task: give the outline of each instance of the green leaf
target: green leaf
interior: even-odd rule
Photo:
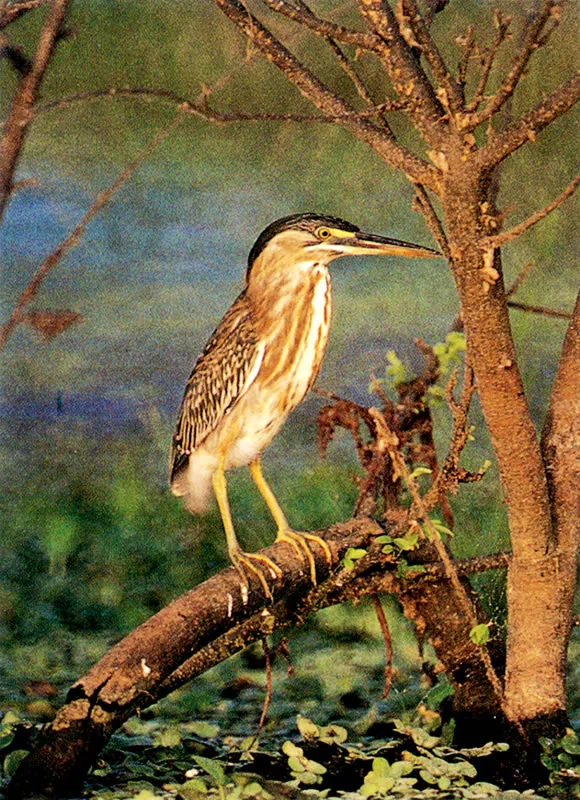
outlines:
[[[27,750],[14,750],[7,755],[3,763],[3,773],[6,778],[11,779],[15,773],[20,764],[29,753]]]
[[[396,386],[407,381],[409,376],[406,368],[402,361],[399,359],[394,350],[389,350],[386,357],[389,365],[386,368],[386,373],[388,381],[392,386]]]
[[[292,742],[288,740],[283,743],[282,748],[283,753],[289,757],[302,757],[304,752],[302,748],[299,747]]]
[[[346,569],[354,569],[354,562],[367,554],[366,550],[361,548],[357,548],[349,547],[346,552],[342,560],[343,567]]]
[[[200,796],[207,794],[208,789],[202,778],[197,777],[187,781],[183,784],[177,787],[178,795],[185,800],[199,800]]]
[[[296,719],[298,729],[303,739],[318,739],[320,735],[320,727],[314,723],[309,719],[299,714]]]
[[[194,756],[195,761],[214,781],[219,786],[225,786],[227,782],[227,778],[222,764],[218,761],[200,756]]]
[[[489,623],[482,623],[472,628],[469,635],[472,642],[477,645],[485,645],[489,641],[490,637],[490,632]]]
[[[410,565],[404,560],[398,564],[397,569],[397,576],[402,579],[409,577],[416,574],[421,574],[426,572],[426,567],[422,565]]]
[[[432,473],[432,470],[429,468],[421,466],[417,466],[409,475],[410,479],[415,479],[419,476]]]
[[[196,720],[188,723],[184,726],[185,730],[203,739],[211,739],[216,737],[219,733],[219,726],[203,720]]]
[[[372,774],[378,777],[385,777],[390,774],[390,767],[389,763],[386,758],[381,757],[373,758],[372,767]]]
[[[396,546],[399,550],[404,551],[409,551],[414,550],[417,546],[419,538],[419,535],[417,531],[415,531],[405,535],[404,537],[397,537],[391,540]]]
[[[336,725],[329,725],[320,729],[320,740],[329,743],[342,744],[348,739],[348,731],[343,727]]]
[[[298,757],[293,756],[288,758],[288,765],[290,769],[291,769],[293,773],[301,773],[306,771],[306,767],[302,759]]]
[[[442,534],[449,535],[447,536],[453,537],[453,532],[438,519],[432,519],[431,522],[436,531],[441,535]]]

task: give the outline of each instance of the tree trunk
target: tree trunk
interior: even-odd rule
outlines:
[[[562,655],[565,651],[567,632],[564,607],[569,599],[569,592],[554,591],[560,583],[561,559],[554,550],[551,508],[545,469],[518,368],[502,277],[491,283],[485,277],[483,253],[478,244],[487,235],[483,220],[486,209],[486,179],[458,158],[458,149],[447,154],[449,165],[443,188],[442,202],[453,261],[453,271],[460,297],[470,362],[474,369],[483,411],[497,458],[508,511],[513,554],[509,564],[507,593],[509,618],[506,663],[504,710],[510,720],[523,724],[541,719],[557,717],[559,724],[565,708],[564,667]],[[500,254],[496,251],[494,265],[501,272]]]

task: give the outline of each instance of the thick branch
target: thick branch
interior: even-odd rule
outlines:
[[[564,114],[573,107],[580,97],[580,72],[555,89],[533,109],[518,120],[509,125],[499,133],[492,133],[488,142],[473,155],[474,165],[485,170],[491,170],[513,152],[529,141],[534,142],[537,134],[560,116]]]
[[[332,92],[300,62],[237,0],[213,0],[224,13],[286,76],[299,90],[307,98],[327,116],[340,116],[353,110],[344,100]],[[399,144],[390,133],[369,120],[348,118],[342,122],[343,126],[367,144],[389,163],[404,172],[415,182],[422,182],[433,188],[437,183],[437,173],[432,167]]]
[[[428,613],[435,619],[441,611],[429,589],[437,590],[439,580],[447,585],[442,564],[427,564],[425,574],[402,582],[396,575],[397,565],[378,553],[381,547],[371,546],[375,535],[384,531],[370,519],[357,519],[322,532],[331,549],[335,569],[348,547],[370,547],[369,555],[359,560],[354,570],[342,570],[329,575],[329,566],[319,547],[314,552],[319,579],[325,581],[312,590],[307,572],[293,549],[285,543],[278,543],[261,552],[275,560],[284,571],[284,579],[273,588],[274,604],[269,606],[258,580],[253,585],[247,603],[243,603],[238,574],[234,568],[229,568],[182,596],[143,624],[117,645],[84,677],[71,688],[67,703],[43,734],[37,748],[21,765],[11,785],[12,794],[24,795],[41,791],[56,792],[78,788],[91,764],[113,731],[130,716],[243,647],[283,626],[300,624],[306,615],[319,608],[353,597],[401,588],[411,593],[414,611],[409,607],[409,617]],[[461,668],[451,676],[467,695],[474,675],[481,675],[480,651],[469,639],[469,624],[460,613],[450,611],[451,616],[438,631],[436,645],[442,653],[454,651],[448,640],[451,635],[461,643]],[[498,554],[486,564],[480,559],[461,565],[466,571],[505,566],[506,554]],[[410,591],[412,582],[422,583],[425,588],[419,595]]]
[[[31,69],[21,78],[8,119],[5,124],[0,149],[0,218],[1,218],[11,193],[14,175],[24,142],[28,126],[32,117],[31,112],[36,102],[44,75],[55,48],[67,11],[69,0],[54,0],[41,33]]]
[[[453,112],[457,112],[463,108],[463,93],[461,87],[450,72],[432,36],[426,23],[422,17],[418,6],[415,0],[401,0],[402,9],[411,27],[414,37],[429,65],[439,88],[437,95],[444,106]]]
[[[399,29],[395,15],[386,0],[357,0],[362,15],[370,26],[383,40],[383,46],[380,54],[395,89],[401,98],[409,98],[408,110],[417,128],[432,147],[439,147],[445,130],[441,120],[445,117],[445,111],[412,49],[405,40]]]

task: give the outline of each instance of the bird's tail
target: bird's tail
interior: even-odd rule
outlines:
[[[171,480],[171,491],[175,496],[183,498],[184,506],[192,513],[200,513],[206,510],[210,504],[212,492],[212,478],[217,466],[216,459],[208,457],[204,458],[199,454],[193,454],[182,468],[173,473]]]

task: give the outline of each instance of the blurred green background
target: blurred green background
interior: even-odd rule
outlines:
[[[1,485],[0,490],[0,677],[3,703],[22,704],[26,682],[50,679],[61,691],[114,640],[188,588],[228,563],[217,510],[194,519],[183,511],[166,486],[167,454],[174,420],[191,365],[220,317],[239,292],[248,251],[260,231],[275,218],[306,209],[342,216],[366,229],[432,245],[421,216],[411,211],[412,191],[405,179],[340,128],[323,124],[241,123],[216,126],[188,116],[91,223],[83,239],[44,282],[35,307],[75,310],[83,321],[47,343],[21,325],[0,356]],[[246,44],[210,0],[163,2],[148,0],[76,0],[71,13],[72,37],[60,45],[44,85],[44,99],[118,85],[165,88],[191,99],[233,70],[233,77],[210,100],[220,110],[312,111],[266,60],[253,57],[245,67]],[[96,196],[175,114],[170,103],[118,98],[74,104],[42,113],[32,126],[17,176],[36,180],[15,194],[0,228],[1,308],[3,319],[43,257],[69,232]],[[413,340],[417,335],[432,343],[443,339],[458,310],[452,276],[441,261],[344,259],[333,266],[335,309],[331,339],[318,386],[357,401],[374,402],[367,390],[370,374],[384,376],[386,351],[392,348],[412,369],[420,364]],[[317,456],[315,418],[323,399],[312,395],[296,412],[264,456],[264,468],[295,528],[312,529],[349,517],[355,498],[356,459],[348,438],[337,436],[324,463]],[[577,288],[574,199],[504,251],[508,284],[529,260],[536,264],[516,299],[569,311]],[[513,224],[544,205],[567,184],[575,169],[571,118],[559,121],[504,166],[500,201]],[[329,611],[295,639],[298,653],[312,653],[313,641],[352,652],[351,641],[363,637],[366,667],[348,657],[344,685],[362,682],[380,697],[382,647],[377,624],[365,606]],[[508,546],[505,514],[495,466],[481,483],[463,489],[453,501],[458,521],[453,550],[460,555],[491,552]],[[514,311],[512,321],[534,419],[541,427],[566,322]],[[548,47],[536,56],[512,111],[522,111],[570,72],[575,53],[574,10]],[[272,541],[272,523],[244,470],[231,476],[231,499],[240,538],[249,550]],[[444,50],[454,64],[460,56],[452,41],[470,24],[479,25],[483,42],[493,37],[491,2],[452,3],[435,25],[435,33],[448,39]],[[333,67],[325,47],[286,23],[274,23],[290,35],[291,49],[314,62],[334,87],[344,89],[345,77]],[[389,608],[402,687],[420,663],[412,636],[393,603]],[[43,15],[35,12],[8,28],[9,37],[31,52]],[[478,578],[493,616],[501,623],[503,611],[502,575]],[[478,468],[491,451],[477,408],[475,438],[465,457]],[[16,81],[6,61],[0,65],[0,110],[5,117]],[[340,10],[334,19],[352,21],[351,3],[320,2],[320,11]],[[364,57],[359,65],[380,92],[385,80]],[[436,410],[442,454],[450,424],[444,409]],[[324,669],[310,665],[302,672],[324,682]],[[531,3],[503,3],[513,13],[530,11]],[[415,142],[397,120],[403,139]]]

